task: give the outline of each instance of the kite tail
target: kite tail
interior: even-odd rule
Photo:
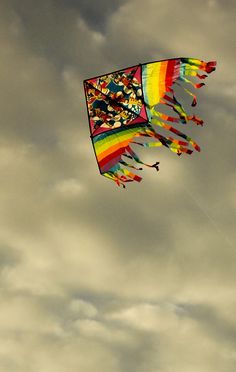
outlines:
[[[147,128],[142,127],[139,131],[136,132],[132,139],[126,143],[118,162],[106,172],[102,172],[102,175],[114,181],[119,186],[125,187],[125,183],[135,181],[139,182],[143,179],[140,176],[130,171],[130,168],[136,170],[141,171],[144,167],[139,167],[134,164],[139,164],[147,167],[156,169],[156,171],[159,171],[159,163],[157,160],[154,164],[149,164],[141,160],[134,150],[132,149],[130,145],[133,144],[145,147],[149,147],[166,146],[179,155],[182,153],[192,154],[192,150],[187,148],[188,142],[177,140],[171,137],[167,138],[155,132],[151,126]],[[149,139],[145,142],[139,142],[134,140],[144,136]],[[122,158],[128,158],[133,162],[127,162]]]
[[[195,82],[191,80],[189,80],[186,76],[191,76],[199,80],[203,80],[209,76],[205,74],[199,74],[199,70],[205,71],[208,74],[216,70],[216,61],[205,62],[197,59],[187,58],[181,58],[180,61],[180,66],[179,77],[176,79],[179,81],[183,81],[183,82],[191,85],[195,88],[198,89],[205,85],[205,83],[201,82]],[[191,105],[194,107],[197,103],[197,99],[195,94],[185,87],[184,87],[176,81],[175,82],[175,83],[181,86],[184,90],[187,93],[193,97],[193,100]]]

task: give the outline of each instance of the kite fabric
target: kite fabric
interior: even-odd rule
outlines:
[[[191,58],[176,58],[137,65],[93,78],[84,81],[84,85],[90,129],[91,137],[100,173],[106,177],[125,187],[125,182],[141,181],[141,177],[131,171],[132,169],[141,170],[140,164],[158,169],[159,161],[152,165],[142,162],[131,146],[133,144],[145,147],[165,146],[178,155],[183,153],[190,154],[195,150],[200,151],[199,145],[192,139],[174,126],[184,125],[191,121],[197,125],[203,125],[203,120],[194,114],[187,113],[182,104],[176,97],[176,86],[180,86],[192,99],[192,107],[197,105],[196,95],[186,87],[200,88],[205,85],[202,81],[209,75],[205,74],[215,70],[216,61],[206,62]],[[165,113],[164,107],[168,107],[171,113]]]

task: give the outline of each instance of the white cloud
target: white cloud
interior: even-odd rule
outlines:
[[[178,318],[173,310],[170,305],[166,305],[162,307],[146,303],[134,306],[124,309],[117,313],[110,314],[110,319],[118,320],[125,323],[128,327],[130,326],[141,330],[153,332],[157,334],[167,330],[171,328],[176,328],[178,325]]]
[[[91,318],[95,318],[98,313],[98,312],[95,306],[92,304],[86,301],[78,299],[74,299],[70,304],[69,306],[72,312],[80,318],[80,317]]]

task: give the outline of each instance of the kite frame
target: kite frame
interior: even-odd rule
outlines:
[[[174,58],[170,58],[141,63],[126,67],[115,70],[108,73],[105,73],[92,77],[83,80],[84,92],[85,96],[85,100],[87,111],[87,115],[89,124],[90,136],[93,147],[94,153],[100,174],[104,175],[100,168],[95,149],[95,146],[93,140],[97,135],[102,134],[100,133],[93,135],[90,123],[91,122],[91,118],[89,114],[89,111],[87,101],[87,96],[86,85],[88,84],[92,85],[93,84],[87,82],[93,80],[94,80],[107,75],[111,75],[116,73],[119,72],[131,69],[137,67],[137,71],[140,66],[142,72],[142,66],[150,64],[158,63],[159,62],[170,61],[179,59],[180,60],[186,60],[190,59],[189,57],[172,57]],[[143,84],[141,79],[141,84],[142,95],[141,99],[144,106],[146,117],[146,119],[143,118],[144,120],[143,124],[150,125],[152,128],[152,124],[149,119],[146,106],[147,105],[144,100],[144,97]],[[125,109],[138,117],[143,117],[138,114],[137,114],[130,109],[126,107],[125,108]],[[110,97],[105,94],[101,92],[108,100],[112,100]],[[192,60],[193,59],[200,61],[198,58],[191,57]],[[119,106],[123,108],[122,104],[118,103],[117,102],[118,106]],[[215,70],[215,66],[214,68],[213,66],[211,72]],[[141,78],[142,80],[142,76],[141,74]],[[96,89],[94,86],[92,87]],[[174,81],[173,86],[175,83]],[[100,91],[99,89],[96,90]],[[141,122],[140,125],[142,124]],[[105,130],[104,133],[106,132]]]

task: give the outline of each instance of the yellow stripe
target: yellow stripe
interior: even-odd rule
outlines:
[[[159,88],[159,79],[161,67],[161,62],[156,62],[158,63],[152,63],[147,65],[146,68],[147,76],[145,77],[146,81],[146,91],[147,93],[148,103],[150,106],[154,105],[158,102],[159,102],[160,97]]]

